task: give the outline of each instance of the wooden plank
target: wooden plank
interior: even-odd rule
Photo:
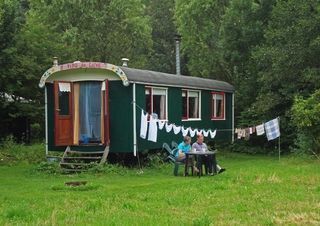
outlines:
[[[70,153],[75,154],[85,154],[83,155],[90,154],[101,154],[101,156],[104,152],[104,151],[90,152],[79,151],[75,151],[69,150],[68,153],[72,154]]]
[[[102,156],[96,157],[88,157],[90,156],[85,157],[81,156],[82,157],[78,156],[80,157],[64,157],[65,160],[71,160],[72,159],[79,160],[84,159],[82,160],[91,159],[99,160],[103,157]]]
[[[106,161],[107,157],[109,153],[109,149],[110,150],[109,146],[106,146],[101,160],[100,163],[100,164],[104,164]]]

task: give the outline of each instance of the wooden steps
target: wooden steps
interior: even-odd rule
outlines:
[[[91,152],[79,151],[71,150],[69,146],[68,146],[65,151],[63,157],[62,157],[60,162],[60,166],[63,172],[68,173],[82,172],[88,170],[94,163],[98,164],[97,163],[101,164],[105,163],[107,156],[109,152],[109,146],[106,146],[104,151],[95,151]]]

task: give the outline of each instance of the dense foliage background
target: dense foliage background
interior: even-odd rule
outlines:
[[[316,0],[154,0],[94,0],[90,1],[52,0],[0,0],[0,137],[12,134],[21,139],[27,134],[19,134],[19,127],[31,125],[31,139],[43,138],[43,91],[37,86],[42,73],[52,65],[52,56],[58,56],[60,62],[87,61],[102,61],[119,65],[121,57],[129,57],[131,67],[175,73],[174,35],[178,33],[182,35],[182,50],[183,74],[224,80],[233,84],[236,89],[236,126],[250,126],[281,116],[282,147],[288,150],[319,153],[320,147],[320,107],[319,103],[320,75],[320,3]],[[264,140],[255,138],[245,144],[268,147],[269,143]]]

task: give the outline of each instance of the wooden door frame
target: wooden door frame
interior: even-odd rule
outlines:
[[[105,95],[103,96],[104,100],[103,99],[103,104],[104,112],[103,110],[104,116],[104,134],[103,143],[108,146],[110,145],[110,113],[109,106],[110,108],[109,99],[109,82],[108,80],[104,80],[105,86]]]

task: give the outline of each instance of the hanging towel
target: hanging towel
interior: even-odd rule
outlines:
[[[160,121],[159,119],[158,124],[158,126],[161,131],[164,127],[165,123],[165,121]]]
[[[141,114],[141,118],[140,133],[140,137],[144,139],[146,139],[147,129],[148,124],[147,120],[148,116],[148,113],[145,114],[145,116],[142,109]]]
[[[251,126],[249,129],[250,134],[253,134],[253,128]]]
[[[267,137],[268,141],[278,138],[280,136],[280,132],[278,118],[276,118],[264,124]]]
[[[188,132],[189,132],[189,128],[186,128],[186,130],[183,126],[181,129],[182,133],[183,136],[187,136]]]
[[[210,136],[213,140],[214,139],[216,135],[216,131],[218,130],[214,130],[213,133],[210,129],[209,134],[210,132]]]
[[[208,137],[209,133],[209,130],[205,131],[206,130],[202,130],[202,133],[204,137]]]
[[[250,128],[246,128],[245,131],[245,139],[247,142],[250,138]]]
[[[166,129],[167,134],[168,133],[172,130],[173,124],[170,124],[166,123],[165,125]]]
[[[240,137],[245,138],[246,136],[246,129],[242,129],[242,136]]]
[[[196,133],[196,129],[192,130],[193,129],[189,128],[190,136],[193,137],[194,137]]]
[[[237,138],[240,139],[242,138],[242,130],[240,127],[239,129],[235,129],[237,130],[237,135],[238,133]]]
[[[178,134],[181,130],[181,126],[172,125],[174,126],[173,127],[174,134]]]
[[[150,141],[157,142],[157,129],[158,131],[157,125],[157,121],[159,120],[152,118],[154,117],[150,117],[149,127],[148,140]]]
[[[263,135],[265,133],[264,128],[264,124],[263,124],[256,126],[256,132],[258,136]]]

